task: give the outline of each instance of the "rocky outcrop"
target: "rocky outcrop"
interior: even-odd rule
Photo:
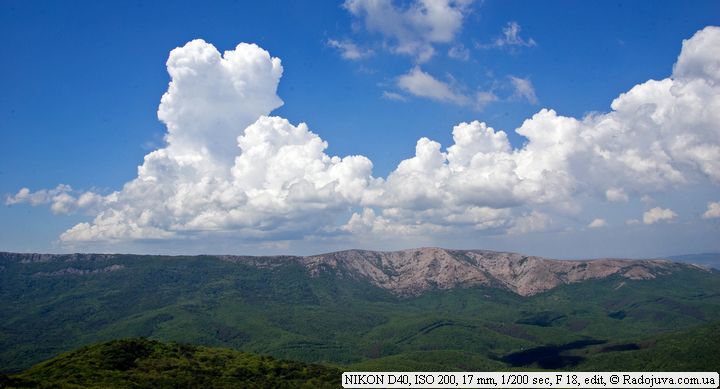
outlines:
[[[210,256],[209,258],[260,268],[271,269],[290,264],[304,266],[312,277],[328,272],[339,277],[363,280],[401,296],[415,296],[432,289],[450,289],[460,287],[485,286],[505,289],[523,296],[538,294],[564,284],[574,283],[617,275],[630,280],[650,279],[679,270],[692,268],[701,271],[712,271],[706,268],[695,265],[677,263],[666,260],[636,260],[614,259],[580,260],[556,260],[513,253],[482,250],[450,250],[438,248],[421,248],[389,252],[358,250],[350,250],[311,256]],[[34,254],[0,253],[0,262],[28,264],[51,262],[114,261],[122,261],[125,256],[105,254]],[[114,265],[93,270],[81,269],[76,265],[52,272],[38,272],[36,276],[84,275],[121,270],[123,265]]]
[[[33,263],[62,262],[100,261],[116,258],[118,256],[114,254],[85,254],[81,253],[65,254],[50,254],[28,253],[20,253],[0,252],[0,261],[19,262],[24,264]]]
[[[121,270],[126,267],[123,265],[115,264],[113,265],[99,269],[90,269],[66,268],[51,272],[38,272],[33,274],[33,276],[40,277],[54,277],[70,275],[86,275],[104,273],[112,272]]]
[[[459,287],[481,286],[498,287],[509,290],[523,296],[529,296],[549,290],[560,285],[616,275],[633,280],[651,279],[661,275],[692,266],[675,263],[665,260],[633,260],[611,259],[585,260],[555,260],[512,253],[477,250],[449,250],[438,248],[422,248],[390,252],[354,250],[304,257],[302,261],[312,276],[324,271],[331,271],[343,276],[367,280],[379,287],[390,290],[399,295],[418,295],[429,289],[449,289]]]
[[[222,255],[216,257],[221,260],[228,262],[236,263],[259,268],[274,268],[294,262],[301,262],[302,257],[294,256],[242,256]]]

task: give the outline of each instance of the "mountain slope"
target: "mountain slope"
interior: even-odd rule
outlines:
[[[114,339],[140,336],[161,340],[223,347],[307,362],[346,365],[380,360],[406,366],[411,361],[453,370],[507,366],[502,358],[524,349],[566,344],[590,339],[609,343],[638,341],[652,335],[688,329],[720,320],[720,273],[692,266],[620,261],[622,266],[612,267],[613,261],[606,261],[610,269],[625,269],[601,278],[584,277],[586,281],[563,283],[574,279],[569,274],[553,273],[560,284],[541,293],[521,296],[500,282],[522,280],[525,273],[510,271],[504,280],[500,271],[482,271],[489,284],[456,283],[454,288],[444,289],[431,277],[442,272],[427,270],[427,288],[416,294],[381,288],[353,268],[352,256],[339,256],[333,253],[329,258],[303,257],[225,257],[203,256],[181,257],[121,255],[0,255],[0,366],[3,372],[19,371],[62,352],[86,345]],[[383,258],[371,265],[391,280],[404,279],[406,268],[386,266]],[[522,269],[535,261],[538,267],[554,265],[543,260],[528,260],[517,259],[497,268]],[[449,250],[450,258],[436,260],[446,267],[466,258]],[[637,279],[633,263],[653,277]],[[491,269],[491,261],[483,260],[468,267]],[[410,276],[424,266],[407,266]],[[454,271],[460,280],[465,268]],[[594,270],[586,275],[604,274]]]
[[[399,295],[418,295],[430,289],[450,289],[458,287],[486,286],[506,289],[523,296],[534,295],[554,288],[560,285],[602,278],[617,274],[625,278],[635,280],[650,279],[684,269],[710,272],[708,268],[690,263],[673,262],[661,259],[649,260],[609,259],[579,260],[556,260],[514,253],[483,250],[450,250],[439,248],[419,248],[391,252],[358,250],[350,250],[304,257],[294,256],[217,256],[220,260],[262,268],[272,268],[297,263],[305,267],[313,277],[325,272],[366,281]],[[107,254],[70,254],[66,255],[0,253],[0,261],[19,262],[23,264],[38,263],[71,263],[105,262],[123,256]],[[54,276],[123,270],[123,264],[114,264],[103,268],[85,270],[70,266],[50,272],[37,272],[34,276]]]
[[[702,254],[696,254],[684,255],[672,256],[666,257],[671,260],[678,262],[694,264],[712,268],[720,270],[720,253],[704,253]]]
[[[350,366],[349,369],[359,371],[386,371],[390,365],[396,370],[409,371],[440,371],[449,367],[462,371],[474,369],[482,371],[494,371],[540,369],[557,369],[582,371],[716,371],[720,365],[720,336],[720,321],[684,330],[647,337],[640,337],[633,341],[612,342],[593,340],[577,341],[565,344],[552,344],[534,348],[525,349],[506,355],[487,360],[467,352],[441,350],[409,353],[364,361]]]
[[[394,371],[435,371],[448,369],[448,361],[461,370],[519,370],[536,369],[554,363],[566,363],[562,366],[565,370],[588,371],[614,371],[621,368],[627,371],[712,371],[720,365],[720,338],[716,336],[720,330],[720,322],[684,331],[647,338],[640,342],[612,344],[601,342],[588,342],[574,348],[556,346],[551,352],[539,353],[538,350],[553,348],[547,346],[522,351],[502,359],[513,359],[520,362],[509,366],[500,361],[479,359],[471,354],[455,351],[418,352],[370,360],[341,369],[337,368],[257,356],[228,349],[203,347],[174,343],[166,343],[140,338],[117,340],[85,347],[58,356],[34,366],[19,374],[0,375],[0,387],[14,388],[25,387],[69,387],[102,388],[157,387],[253,388],[276,387],[292,388],[297,387],[327,388],[338,387],[342,370],[363,371],[387,371],[389,366]]]
[[[610,371],[617,370],[619,366],[626,371],[717,371],[720,365],[720,321],[710,324],[692,328],[687,330],[655,336],[637,343],[607,344],[596,347],[588,353],[586,361],[577,366],[576,371]]]
[[[159,342],[140,338],[106,342],[86,347],[59,356],[39,364],[20,374],[9,376],[0,376],[0,387],[39,387],[118,388],[145,387],[246,388],[338,388],[342,371],[335,368],[257,356],[228,349],[200,347],[183,344]]]
[[[657,276],[688,268],[694,268],[700,271],[708,270],[692,265],[675,263],[665,260],[632,260],[610,259],[577,261],[547,259],[519,254],[481,250],[449,250],[438,248],[421,248],[391,252],[352,250],[307,257],[301,260],[313,275],[324,270],[332,270],[348,276],[364,279],[384,289],[388,289],[400,295],[416,295],[433,288],[448,289],[481,285],[506,289],[523,296],[529,296],[549,290],[560,285],[607,277],[616,274],[629,279],[651,279]]]

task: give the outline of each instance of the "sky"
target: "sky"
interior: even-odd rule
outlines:
[[[450,0],[309,2],[287,1],[246,2],[22,1],[0,1],[0,30],[4,45],[0,73],[0,250],[26,252],[112,252],[166,254],[310,254],[353,248],[388,250],[429,246],[513,251],[559,258],[650,257],[720,251],[720,26],[720,6],[717,2],[499,1]]]

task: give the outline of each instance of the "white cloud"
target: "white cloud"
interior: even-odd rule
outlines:
[[[470,57],[470,53],[468,49],[466,48],[461,44],[451,47],[448,51],[448,55],[450,58],[457,59],[463,61],[468,61]]]
[[[459,215],[471,207],[489,207],[500,210],[530,208],[536,211],[548,207],[559,213],[576,213],[581,211],[583,194],[604,193],[608,201],[629,201],[628,192],[643,195],[648,192],[667,190],[678,186],[718,181],[714,151],[720,144],[720,136],[717,125],[720,119],[720,94],[720,89],[714,82],[699,78],[669,78],[638,85],[613,101],[611,112],[590,115],[581,119],[561,116],[552,110],[544,109],[525,121],[515,132],[528,139],[521,149],[512,150],[504,132],[494,130],[483,123],[477,122],[460,124],[453,129],[453,144],[444,151],[439,143],[423,138],[417,142],[415,157],[403,161],[388,177],[377,202],[368,204],[383,209],[393,209],[393,213],[383,213],[386,223],[404,212],[433,210],[433,218],[444,211],[446,220],[453,215]],[[673,211],[658,209],[651,211],[644,220],[653,222],[675,218]],[[720,28],[709,28],[697,34],[714,34],[714,48],[720,48]],[[524,225],[516,220],[519,211],[515,211],[499,226]],[[446,88],[434,88],[443,92],[434,98],[451,100],[455,93]],[[512,232],[525,232],[525,228],[513,227]],[[690,54],[683,50],[679,58]],[[395,222],[405,223],[399,216]],[[426,222],[439,223],[428,218]]]
[[[37,205],[52,203],[56,197],[72,190],[72,189],[69,185],[60,184],[56,188],[47,190],[40,190],[32,193],[29,188],[22,188],[14,195],[10,195],[6,196],[5,205],[11,205],[24,203],[28,203],[34,206]]]
[[[672,210],[659,207],[656,207],[651,209],[643,214],[643,223],[648,225],[657,223],[663,221],[670,221],[676,218],[677,214]]]
[[[104,197],[93,192],[85,192],[74,195],[75,191],[68,185],[60,184],[56,188],[48,190],[39,190],[35,192],[31,192],[28,188],[22,188],[17,194],[6,197],[5,205],[12,205],[26,203],[35,206],[49,204],[51,211],[55,214],[70,214],[81,211],[87,214],[92,214],[99,211],[104,204],[108,199],[112,199],[112,196]]]
[[[673,76],[677,78],[692,79],[701,79],[713,84],[720,82],[720,66],[718,66],[718,59],[716,53],[718,42],[718,27],[714,26],[710,26],[694,34],[692,38],[683,40],[682,48],[682,52],[673,68]]]
[[[221,55],[215,47],[202,40],[194,40],[181,47],[172,50],[167,61],[167,69],[172,79],[158,109],[158,118],[167,125],[167,152],[170,157],[182,159],[184,164],[217,163],[224,167],[230,166],[237,151],[235,139],[242,129],[256,120],[261,115],[265,115],[282,104],[282,100],[276,95],[277,86],[283,71],[279,58],[270,58],[269,53],[256,45],[243,43]]]
[[[596,218],[590,223],[588,225],[589,228],[599,228],[608,226],[607,221],[601,218]]]
[[[537,104],[538,102],[533,84],[529,78],[523,78],[512,76],[508,76],[514,89],[513,96],[517,98],[525,99],[532,104]]]
[[[720,202],[709,202],[707,206],[707,210],[703,213],[702,218],[707,219],[716,218],[720,218]]]
[[[483,48],[489,48],[496,47],[494,48],[509,47],[533,47],[537,45],[534,39],[530,38],[526,40],[520,36],[521,27],[516,21],[511,21],[503,28],[502,35],[490,44],[479,44],[478,47]]]
[[[468,11],[471,0],[424,0],[414,1],[405,7],[397,6],[391,1],[359,0],[347,0],[343,5],[352,15],[362,20],[365,27],[369,32],[379,34],[388,41],[393,52],[412,56],[419,62],[425,62],[435,54],[434,44],[452,42],[462,27],[464,17]]]
[[[332,39],[327,40],[327,45],[338,50],[341,54],[342,58],[350,60],[357,60],[368,57],[373,54],[373,51],[369,49],[363,49],[359,47],[353,42],[348,40],[340,41]]]
[[[80,209],[90,212],[96,211],[99,206],[103,203],[104,197],[92,192],[85,192],[76,197],[72,195],[73,191],[70,185],[60,184],[55,189],[45,190],[45,189],[32,192],[27,188],[20,189],[17,194],[6,197],[5,205],[12,205],[26,203],[35,206],[39,205],[50,204],[51,211],[56,214],[70,214]]]
[[[486,105],[490,103],[495,102],[499,100],[498,96],[492,92],[482,91],[478,91],[475,96],[475,107],[478,109],[482,109]]]
[[[116,200],[108,203],[92,222],[79,224],[61,236],[64,241],[148,239],[177,237],[199,231],[236,231],[246,238],[270,238],[287,235],[299,238],[307,231],[314,231],[324,226],[332,215],[343,211],[349,204],[358,203],[366,188],[371,182],[372,163],[363,156],[333,157],[323,154],[327,144],[302,123],[295,127],[283,118],[262,116],[238,137],[239,153],[233,165],[224,176],[208,176],[192,165],[184,165],[183,160],[173,159],[164,148],[148,155],[137,179],[125,185],[122,191],[115,194]]]
[[[462,106],[469,106],[479,110],[488,104],[500,100],[494,93],[485,91],[478,91],[473,95],[464,93],[457,87],[449,83],[444,82],[437,79],[416,66],[407,73],[397,78],[397,87],[415,96],[419,97],[428,98],[432,100],[451,103]],[[384,94],[384,98],[399,100],[394,96]]]
[[[389,91],[383,91],[381,97],[388,100],[399,101],[407,101],[406,97],[398,93]]]
[[[52,204],[53,212],[90,211],[95,219],[77,225],[60,236],[65,242],[176,239],[217,234],[239,240],[288,241],[313,236],[350,234],[389,238],[396,235],[425,237],[459,233],[520,233],[545,230],[563,215],[579,215],[585,198],[605,196],[608,201],[626,201],[631,197],[695,185],[720,184],[720,82],[714,69],[720,68],[720,59],[704,53],[720,51],[720,28],[708,27],[685,42],[671,78],[639,84],[613,101],[610,112],[576,118],[563,116],[550,109],[542,109],[514,131],[527,140],[521,148],[512,149],[507,134],[478,121],[457,124],[452,130],[453,144],[444,149],[439,143],[423,137],[417,142],[414,156],[402,161],[385,179],[372,177],[372,161],[362,156],[337,157],[325,154],[327,144],[304,124],[266,115],[282,103],[275,91],[283,70],[279,60],[255,45],[242,44],[223,55],[204,41],[194,41],[171,52],[168,67],[172,80],[158,110],[158,117],[168,126],[167,146],[146,155],[137,177],[109,196],[74,192],[67,186],[33,192],[25,188],[6,199],[6,203]],[[466,94],[416,68],[398,79],[398,86],[410,94],[467,106],[495,96]],[[678,217],[672,210],[656,207],[642,215],[646,225]]]
[[[553,221],[549,215],[536,211],[532,211],[531,213],[517,218],[513,226],[508,231],[509,234],[522,234],[532,232],[544,231]]]
[[[629,202],[629,197],[625,191],[621,188],[608,188],[605,193],[606,199],[611,202]]]
[[[138,170],[138,177],[124,185],[122,189],[102,198],[102,206],[91,223],[79,223],[61,235],[65,242],[180,238],[203,232],[234,232],[245,239],[269,237],[299,237],[323,227],[334,217],[359,201],[371,181],[372,163],[363,156],[333,157],[324,153],[327,144],[303,123],[293,127],[286,119],[263,116],[281,103],[275,92],[282,69],[280,61],[255,45],[242,44],[221,56],[213,46],[202,41],[194,41],[171,52],[167,67],[172,79],[157,114],[168,126],[168,146],[148,154]],[[64,202],[77,207],[88,206],[94,195],[81,194],[72,204],[71,198]]]
[[[438,80],[429,74],[422,71],[417,65],[407,74],[398,77],[397,82],[398,87],[416,96],[423,97],[442,102],[449,102],[461,105],[467,105],[470,101],[467,96],[455,90],[448,84]]]

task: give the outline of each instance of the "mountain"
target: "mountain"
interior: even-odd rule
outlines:
[[[712,268],[720,270],[720,253],[704,253],[702,254],[696,254],[682,255],[672,256],[666,257],[671,260],[678,262],[694,264]]]
[[[184,344],[166,343],[139,338],[118,340],[89,346],[64,354],[39,364],[20,374],[9,376],[0,376],[0,387],[67,387],[100,388],[155,387],[174,388],[182,387],[195,388],[336,388],[340,386],[341,369],[258,356],[227,349],[200,347]]]
[[[131,338],[90,345],[58,356],[38,364],[19,374],[0,375],[0,387],[73,387],[96,388],[155,387],[182,387],[233,388],[238,387],[331,388],[340,387],[342,368],[282,360],[240,352],[230,349],[202,347],[185,344],[161,342],[140,338]],[[605,344],[601,342],[577,342],[570,346],[543,347],[525,350],[510,355],[505,358],[513,367],[498,367],[503,370],[526,369],[529,364],[536,363],[540,366],[549,367],[582,361],[572,368],[577,371],[614,371],[620,366],[626,371],[711,371],[720,365],[720,337],[716,336],[720,331],[720,322],[676,333],[660,335],[640,343]],[[396,357],[386,357],[346,367],[356,371],[383,371],[390,365],[399,370],[413,370],[415,366],[406,366]],[[427,362],[423,370],[442,369],[441,359],[437,358],[435,363]]]
[[[484,286],[505,289],[523,296],[534,295],[554,288],[560,285],[602,278],[617,274],[624,278],[636,280],[649,279],[683,269],[710,271],[691,260],[698,258],[701,264],[708,261],[708,255],[677,257],[684,260],[677,263],[662,259],[648,260],[610,259],[578,260],[556,260],[513,253],[482,250],[450,250],[439,248],[420,248],[389,252],[360,250],[350,250],[311,256],[271,256],[263,257],[219,255],[220,260],[263,268],[271,268],[297,262],[306,268],[312,277],[326,271],[341,277],[349,277],[368,282],[401,296],[415,296],[432,289],[449,289],[460,287]],[[23,263],[74,263],[108,261],[122,256],[107,254],[71,254],[67,255],[0,253],[5,260]],[[121,264],[115,264],[102,268],[85,270],[70,266],[50,273],[38,272],[34,276],[57,276],[90,272],[107,272],[121,270],[125,267]]]
[[[305,362],[349,366],[443,370],[508,369],[527,356],[513,357],[522,351],[536,349],[558,363],[531,358],[530,367],[571,369],[593,359],[585,351],[625,344],[648,345],[639,350],[655,356],[653,339],[720,322],[720,271],[662,260],[638,261],[623,260],[559,261],[523,255],[476,250],[463,251],[428,248],[394,252],[348,251],[312,256],[162,256],[107,254],[0,254],[0,372],[19,372],[41,361],[82,346],[123,338],[135,337],[227,348]]]
[[[430,289],[450,289],[458,287],[485,286],[506,289],[522,296],[534,295],[554,288],[560,285],[602,278],[617,274],[624,278],[635,280],[649,279],[683,269],[691,268],[703,271],[709,271],[697,266],[674,263],[667,260],[638,260],[604,259],[577,261],[548,259],[512,253],[477,250],[449,250],[438,248],[421,248],[391,252],[352,250],[307,257],[299,259],[312,274],[331,270],[342,275],[366,280],[381,288],[390,290],[399,295],[418,295]]]

